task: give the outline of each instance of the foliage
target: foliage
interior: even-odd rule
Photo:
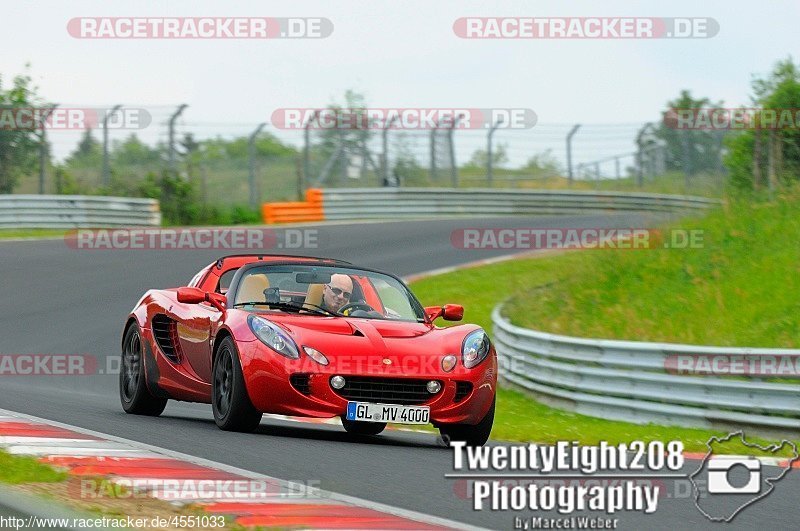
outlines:
[[[535,176],[546,176],[561,175],[564,173],[560,163],[552,153],[552,150],[546,150],[546,151],[533,155],[527,162],[525,168],[527,171]]]
[[[21,175],[32,171],[35,167],[39,144],[36,130],[19,128],[12,124],[10,125],[0,124],[0,193],[11,193]],[[0,74],[0,112],[4,112],[4,122],[8,121],[15,122],[16,113],[15,109],[25,109],[40,108],[44,106],[44,102],[38,97],[36,87],[32,86],[32,79],[27,73],[13,78],[10,87],[4,90],[2,77]]]
[[[492,147],[492,163],[494,168],[498,168],[502,167],[509,161],[507,153],[507,144],[501,143]],[[465,166],[467,168],[471,167],[478,168],[486,168],[488,164],[488,151],[483,149],[477,149],[472,155],[470,159]]]
[[[510,260],[486,266],[463,269],[414,281],[410,286],[424,305],[441,305],[447,303],[465,304],[465,321],[478,324],[491,333],[491,311],[498,302],[514,295],[511,312],[514,321],[538,329],[548,329],[553,318],[568,322],[575,313],[571,302],[568,310],[555,303],[543,313],[536,301],[557,279],[580,275],[588,285],[595,276],[594,264],[600,250],[587,250],[537,258]],[[611,444],[628,443],[633,440],[682,440],[687,451],[703,451],[710,436],[720,434],[706,430],[648,424],[642,425],[597,418],[552,408],[517,390],[501,386],[498,390],[497,409],[492,436],[495,440],[553,443],[566,440],[589,444],[605,441]],[[667,312],[659,314],[659,324],[680,333],[684,318],[692,319],[710,335],[714,333],[713,318],[702,313],[693,315],[688,311],[683,313],[677,327],[671,324],[672,316]],[[647,282],[634,286],[626,285],[632,298],[640,297],[656,307],[664,300],[660,286],[656,285],[650,293]],[[638,264],[627,264],[620,275],[638,278]],[[633,258],[651,256],[657,250],[620,251]],[[603,310],[596,306],[579,307],[580,318]],[[608,330],[588,332],[608,337],[612,335],[610,322]],[[636,322],[625,323],[616,319],[613,324],[636,326]],[[729,318],[733,320],[737,305],[733,303]],[[680,271],[680,257],[672,265]],[[599,274],[606,276],[611,271],[605,270]],[[642,316],[647,318],[649,314],[643,311]],[[640,336],[627,336],[629,340]],[[766,303],[771,297],[763,297]],[[677,334],[670,337],[681,339]]]
[[[717,171],[719,163],[722,144],[721,140],[724,132],[711,130],[678,129],[667,124],[663,119],[656,130],[655,137],[663,142],[666,148],[665,164],[667,170],[680,171],[692,174]],[[693,98],[690,91],[684,89],[678,98],[667,103],[667,115],[674,109],[709,109],[722,107],[722,102],[713,102],[708,98]],[[644,147],[647,148],[647,141],[645,137]]]
[[[800,124],[795,123],[793,127],[778,128],[774,130],[760,129],[761,123],[757,118],[753,128],[742,132],[728,139],[726,143],[728,152],[725,158],[725,165],[729,169],[732,183],[740,188],[750,190],[765,184],[769,170],[767,153],[770,139],[778,144],[773,154],[773,167],[777,182],[791,182],[800,179]],[[777,63],[770,74],[764,78],[756,78],[752,84],[754,103],[758,108],[776,110],[784,109],[791,112],[795,119],[800,105],[800,69],[790,57]],[[761,179],[758,183],[754,169],[758,165]],[[754,154],[758,148],[762,156],[757,162]]]

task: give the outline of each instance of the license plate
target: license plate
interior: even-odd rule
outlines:
[[[375,422],[380,422],[404,424],[428,424],[430,417],[430,408],[426,406],[410,406],[357,402],[350,401],[347,406],[346,419],[352,421]]]

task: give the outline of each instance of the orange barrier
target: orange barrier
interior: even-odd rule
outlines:
[[[309,189],[305,191],[306,201],[302,202],[290,202],[264,203],[262,206],[262,216],[266,224],[321,221],[324,221],[323,202],[323,197],[322,190],[318,189]]]

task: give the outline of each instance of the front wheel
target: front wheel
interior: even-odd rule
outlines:
[[[253,432],[259,425],[262,415],[252,404],[246,390],[243,374],[234,342],[231,337],[226,337],[221,343],[214,361],[213,371],[212,406],[215,422],[219,428],[226,431]]]
[[[122,359],[119,381],[119,390],[122,406],[125,412],[131,414],[154,416],[161,415],[167,404],[167,399],[156,397],[152,395],[147,387],[144,366],[144,347],[138,325],[132,324],[126,332],[123,340]]]
[[[387,425],[386,423],[374,422],[352,421],[345,419],[343,416],[341,420],[344,428],[348,433],[355,435],[378,435],[385,429]]]
[[[439,429],[443,440],[449,447],[450,441],[461,441],[465,442],[467,446],[476,447],[483,446],[488,440],[492,429],[495,411],[496,397],[495,397],[485,417],[476,425],[457,424],[445,425],[441,425]]]

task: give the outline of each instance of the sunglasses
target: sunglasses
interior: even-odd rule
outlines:
[[[351,292],[347,292],[339,288],[335,287],[331,287],[330,285],[326,285],[333,293],[336,296],[341,296],[345,299],[349,300],[351,296]]]

